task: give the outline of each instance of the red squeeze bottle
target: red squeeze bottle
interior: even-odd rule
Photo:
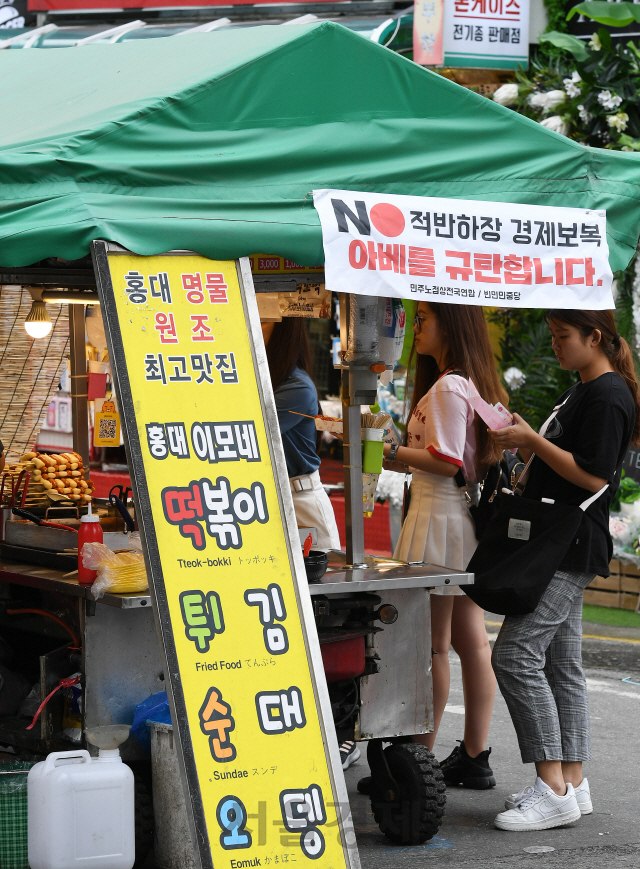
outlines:
[[[82,548],[84,543],[91,542],[103,543],[103,532],[98,515],[92,515],[91,503],[88,509],[88,514],[81,518],[80,527],[78,534],[78,580],[80,585],[91,585],[96,578],[97,574],[96,570],[90,570],[84,567],[82,561]]]

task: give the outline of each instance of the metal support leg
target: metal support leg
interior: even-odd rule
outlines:
[[[346,534],[346,555],[347,563],[354,566],[364,565],[365,561],[363,503],[362,469],[361,432],[361,411],[359,405],[348,406],[343,404],[344,461],[345,512]],[[343,379],[349,379],[349,371],[343,371]]]
[[[89,468],[89,439],[86,360],[85,343],[85,309],[83,305],[69,304],[69,313],[70,360],[73,434],[73,450],[81,455],[85,468]]]

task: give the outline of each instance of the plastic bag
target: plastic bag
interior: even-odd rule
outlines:
[[[107,591],[122,594],[148,591],[148,581],[142,552],[136,550],[129,552],[115,553],[103,544],[94,542],[83,544],[81,555],[83,566],[88,569],[97,571],[97,577],[92,586],[92,594],[97,599],[103,596]]]
[[[400,359],[402,355],[404,343],[406,320],[406,315],[404,307],[400,299],[387,299],[379,298],[379,353],[380,359],[392,365]],[[381,384],[388,385],[393,379],[393,370],[387,370],[381,374]]]
[[[32,720],[38,710],[41,703],[41,692],[40,683],[36,682],[32,687],[29,693],[22,703],[18,713],[18,717],[23,717]]]
[[[62,725],[64,735],[72,742],[78,744],[82,744],[82,723],[83,701],[83,687],[79,684],[62,689],[63,703],[63,712]],[[74,676],[81,676],[81,673],[74,673],[71,678]]]
[[[349,310],[349,326],[347,351],[345,357],[346,362],[372,363],[379,361],[378,336],[378,296],[352,295]]]
[[[150,755],[151,747],[149,721],[171,724],[172,720],[166,691],[161,691],[151,695],[136,706],[131,732]]]

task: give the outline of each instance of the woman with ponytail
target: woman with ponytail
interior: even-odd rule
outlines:
[[[581,658],[583,589],[598,575],[608,577],[613,545],[608,531],[609,507],[619,485],[622,464],[630,443],[640,442],[640,395],[629,346],[616,330],[613,311],[550,310],[547,315],[554,351],[562,368],[576,371],[581,380],[556,400],[557,414],[542,435],[537,433],[517,414],[513,426],[491,433],[496,443],[504,449],[518,447],[525,461],[533,455],[525,483],[524,496],[537,500],[548,499],[560,504],[579,505],[608,484],[608,488],[586,509],[580,529],[533,614],[506,617],[493,650],[493,667],[516,729],[523,762],[536,764],[537,781],[506,801],[505,809],[494,821],[498,828],[511,831],[540,830],[568,824],[593,811],[589,785],[582,772],[582,762],[590,759],[589,718],[586,685]]]

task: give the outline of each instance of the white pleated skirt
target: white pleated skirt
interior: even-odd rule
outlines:
[[[474,523],[466,505],[464,489],[460,489],[453,478],[413,471],[410,506],[402,528],[394,554],[395,558],[410,562],[422,561],[456,570],[465,570],[477,546]],[[431,594],[458,595],[465,593],[457,586],[445,586],[431,590]]]

